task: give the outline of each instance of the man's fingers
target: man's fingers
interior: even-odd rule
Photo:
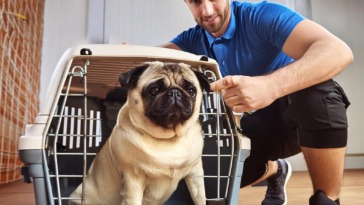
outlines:
[[[251,109],[250,109],[246,106],[242,104],[239,104],[235,105],[229,108],[235,113],[243,113],[247,112],[250,113],[251,111]]]
[[[219,91],[232,87],[236,86],[236,77],[234,76],[227,76],[210,84],[211,90],[215,91]]]

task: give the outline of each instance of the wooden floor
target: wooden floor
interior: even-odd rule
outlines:
[[[364,205],[364,170],[345,170],[344,181],[341,196],[341,205]],[[32,184],[27,184],[20,182],[17,182],[5,185],[0,186],[0,205],[35,205],[35,202]],[[307,172],[293,172],[291,179],[288,183],[287,187],[288,201],[288,205],[304,205],[308,204],[308,199],[311,194],[311,186],[309,177]],[[240,190],[239,205],[260,205],[265,193],[266,187],[249,187]]]

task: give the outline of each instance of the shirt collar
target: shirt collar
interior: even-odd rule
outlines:
[[[220,39],[231,39],[233,36],[235,32],[236,28],[236,21],[234,13],[235,8],[233,7],[236,5],[232,4],[231,3],[231,8],[230,21],[226,31],[225,32],[221,37],[217,38],[216,38],[210,34],[210,33],[205,30],[205,33],[207,37],[209,43],[211,47],[215,40]]]

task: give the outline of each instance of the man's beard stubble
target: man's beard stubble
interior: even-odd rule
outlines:
[[[230,5],[229,4],[229,0],[225,7],[222,15],[219,11],[217,18],[220,18],[221,20],[216,26],[212,27],[211,28],[208,24],[207,26],[203,24],[204,20],[204,17],[200,17],[199,20],[195,19],[196,23],[198,24],[211,34],[214,33],[219,32],[217,31],[221,30],[225,23],[229,14]]]

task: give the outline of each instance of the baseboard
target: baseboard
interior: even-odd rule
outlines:
[[[345,169],[364,169],[364,153],[357,153],[353,154],[346,154],[345,163]]]
[[[347,153],[345,159],[345,169],[364,169],[364,153]],[[291,164],[292,166],[292,170],[295,171],[307,171],[307,167],[302,153],[299,154],[294,156],[287,159]]]

